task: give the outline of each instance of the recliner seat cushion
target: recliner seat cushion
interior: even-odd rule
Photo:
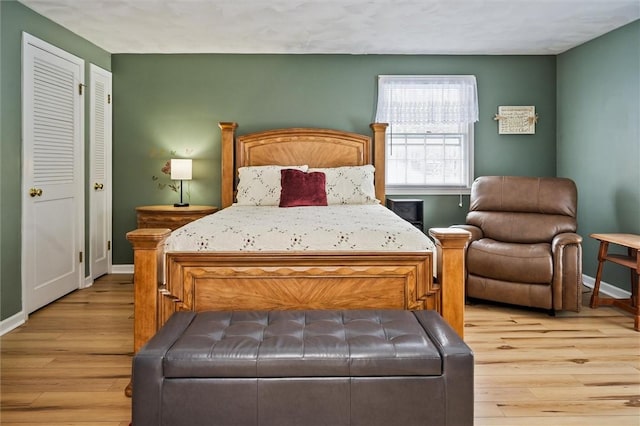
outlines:
[[[530,213],[482,211],[468,212],[466,223],[481,228],[485,237],[499,241],[526,244],[532,244],[545,242],[549,244],[557,234],[568,232],[575,232],[577,224],[575,218],[567,216]]]
[[[483,238],[470,244],[467,251],[467,268],[471,274],[504,281],[530,283],[550,284],[553,276],[553,264],[551,252],[551,245],[547,243],[527,244],[506,243],[487,238]]]

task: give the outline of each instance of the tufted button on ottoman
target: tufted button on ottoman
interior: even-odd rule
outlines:
[[[383,426],[436,425],[473,425],[473,354],[469,348],[435,311],[370,310],[316,311],[225,312],[177,312],[133,359],[133,426],[264,425],[336,426],[343,425]]]

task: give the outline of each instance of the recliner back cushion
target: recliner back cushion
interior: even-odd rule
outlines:
[[[476,179],[472,185],[470,211],[492,211],[555,214],[576,217],[577,199],[577,188],[572,180],[564,178],[549,178],[506,176],[484,176]]]
[[[491,238],[499,241],[527,243],[550,242],[556,234],[564,232],[576,232],[577,228],[576,214],[577,204],[577,191],[574,181],[564,178],[548,178],[505,176],[487,176],[476,178],[471,189],[470,208],[466,222],[481,228],[485,237]]]

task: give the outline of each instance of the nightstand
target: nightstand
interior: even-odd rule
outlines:
[[[413,199],[387,198],[386,205],[389,209],[396,213],[397,215],[411,223],[423,232],[423,199]]]
[[[174,230],[186,224],[202,217],[216,212],[218,208],[214,206],[190,205],[187,207],[175,207],[172,205],[152,205],[150,206],[142,206],[136,208],[137,216],[137,224],[138,228],[168,228]]]

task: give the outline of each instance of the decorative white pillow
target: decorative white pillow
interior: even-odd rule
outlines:
[[[308,168],[308,165],[294,166],[265,165],[267,166],[254,166],[242,167],[238,169],[239,179],[236,196],[236,205],[267,206],[278,206],[280,201],[281,185],[281,169],[294,169],[306,172]]]
[[[318,171],[325,173],[326,179],[326,185],[327,201],[328,205],[343,204],[375,204],[379,203],[375,196],[374,176],[375,168],[371,165],[365,165],[363,166],[348,166],[332,168],[312,168],[307,171],[311,172]]]

